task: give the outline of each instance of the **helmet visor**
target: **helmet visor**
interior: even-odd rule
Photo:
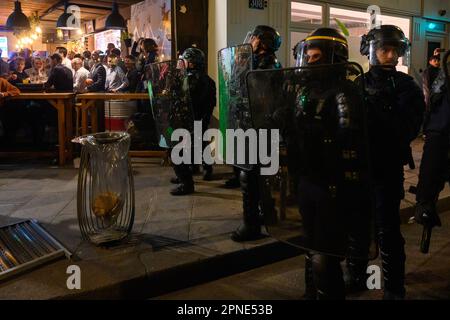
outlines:
[[[444,70],[446,74],[447,81],[450,83],[450,51],[448,51],[444,57]]]
[[[244,40],[243,44],[251,44],[252,37],[254,36],[252,31],[248,31],[250,32],[247,32],[247,34]]]
[[[410,67],[411,59],[411,45],[408,40],[388,39],[384,39],[382,40],[375,40],[370,42],[370,46],[369,57],[370,65],[375,66],[390,66],[395,67],[399,66]]]
[[[304,67],[313,65],[324,64],[332,64],[345,62],[337,59],[338,55],[336,51],[338,47],[332,42],[326,39],[322,40],[319,39],[310,41],[305,40],[301,44],[297,46],[296,57],[296,67]]]

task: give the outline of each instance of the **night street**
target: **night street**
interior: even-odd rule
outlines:
[[[437,0],[86,0],[0,0],[0,302],[31,300],[136,300],[163,309],[163,320],[174,314],[183,320],[215,317],[206,301],[271,301],[297,307],[298,301],[379,301],[450,301],[450,1]],[[228,315],[234,320],[250,315],[269,319],[274,311],[245,304]],[[177,301],[203,301],[206,305],[195,307]]]
[[[304,291],[304,257],[300,256],[250,271],[222,279],[155,298],[163,300],[238,300],[242,299],[249,300],[302,300]],[[450,296],[450,270],[447,266],[450,262],[450,242],[446,228],[450,227],[450,211],[442,214],[443,229],[437,229],[433,234],[431,253],[423,256],[419,251],[419,242],[421,238],[422,228],[416,225],[403,225],[402,230],[406,240],[407,264],[406,280],[407,300],[448,300]],[[350,295],[348,300],[380,300],[382,296],[382,291],[367,291],[363,293]],[[376,260],[373,264],[380,264]]]

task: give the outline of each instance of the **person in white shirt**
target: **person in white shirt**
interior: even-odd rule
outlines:
[[[87,85],[86,81],[89,77],[89,71],[84,68],[83,65],[83,61],[79,58],[74,58],[72,62],[72,68],[74,71],[74,79],[73,77],[74,84],[73,88],[75,93],[83,93],[87,92]]]
[[[63,60],[62,59],[62,64],[71,70],[74,76],[74,71],[72,68],[72,63],[70,59],[68,59],[68,52],[66,48],[64,47],[57,47],[57,53],[61,55]]]
[[[110,54],[108,57],[108,67],[105,86],[105,91],[113,93],[120,92],[124,92],[128,87],[129,83],[127,78],[124,72],[118,65],[118,57],[114,54]]]

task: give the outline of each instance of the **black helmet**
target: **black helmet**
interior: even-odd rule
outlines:
[[[197,48],[188,48],[183,53],[181,58],[186,60],[194,65],[194,69],[199,70],[204,70],[204,69],[206,65],[206,60],[205,55],[203,51]]]
[[[280,34],[273,28],[269,26],[263,25],[258,25],[250,35],[259,38],[261,42],[266,48],[268,50],[274,53],[280,49],[282,41]]]
[[[373,42],[377,43],[377,48],[381,47],[385,45],[390,45],[399,48],[399,57],[403,57],[409,49],[410,45],[409,41],[406,37],[404,33],[399,27],[392,25],[382,25],[382,26],[371,30],[368,34],[363,36],[362,38],[360,51],[363,56],[370,56],[370,51],[371,43]]]
[[[297,66],[303,66],[309,64],[306,58],[307,50],[313,48],[317,48],[321,49],[323,56],[320,62],[326,64],[344,63],[348,61],[349,55],[348,42],[345,36],[338,30],[331,28],[319,28],[311,33],[307,38],[296,45],[294,49],[294,56],[297,61]]]

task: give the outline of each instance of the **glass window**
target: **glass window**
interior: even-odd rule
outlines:
[[[321,25],[323,24],[323,7],[320,5],[314,5],[306,3],[298,2],[291,2],[291,22],[306,24]]]
[[[2,50],[2,54],[0,58],[8,58],[8,41],[7,37],[0,37],[0,49]]]
[[[350,36],[348,36],[350,56],[350,61],[356,62],[362,65],[365,70],[368,70],[369,64],[368,58],[360,55],[360,45],[361,37],[369,31],[370,27],[370,14],[366,12],[330,7],[330,26],[339,29],[336,19],[343,23],[348,30]],[[410,38],[410,26],[411,22],[410,19],[390,16],[381,15],[380,17],[382,25],[395,25],[401,28],[409,40]],[[399,66],[398,70],[408,73],[408,67]]]

